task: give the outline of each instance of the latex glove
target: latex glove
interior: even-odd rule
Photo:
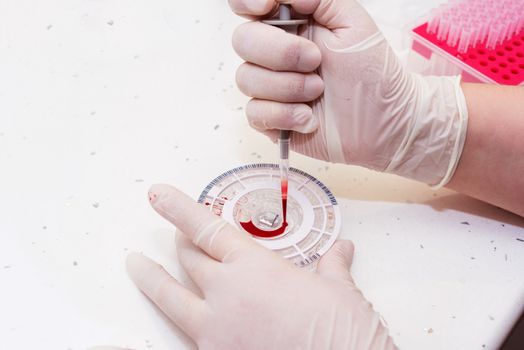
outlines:
[[[127,265],[129,274],[138,287],[178,326],[193,339],[200,349],[395,349],[394,345],[378,315],[356,287],[349,272],[353,253],[353,244],[348,241],[338,241],[320,261],[316,273],[300,269],[259,244],[179,191],[166,185],[154,185],[150,191],[150,201],[155,210],[185,233],[177,235],[177,249],[180,263],[201,291],[201,296],[193,293],[174,279],[157,263],[137,253],[129,255]]]
[[[280,2],[290,3],[295,11],[310,16],[310,24],[301,29],[301,37],[289,34],[282,30],[259,22],[250,22],[242,25],[234,32],[233,45],[237,53],[247,62],[238,68],[237,83],[241,91],[254,99],[248,103],[246,111],[250,125],[274,139],[279,135],[275,129],[290,129],[296,131],[292,136],[291,144],[295,151],[326,161],[359,165],[376,170],[393,173],[434,185],[444,186],[451,178],[459,160],[465,140],[467,124],[467,108],[458,77],[424,77],[409,73],[404,69],[372,19],[355,0],[293,0]],[[237,14],[256,19],[273,14],[278,6],[275,0],[228,0],[232,8]]]

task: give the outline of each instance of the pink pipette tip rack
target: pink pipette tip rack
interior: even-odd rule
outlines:
[[[429,21],[413,29],[414,39],[412,49],[428,61],[435,53],[450,61],[461,69],[464,81],[493,83],[507,85],[524,85],[524,0],[453,0],[431,11]]]

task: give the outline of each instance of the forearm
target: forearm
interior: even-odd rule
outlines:
[[[524,217],[524,87],[499,86],[480,84],[469,84],[463,83],[462,87],[466,98],[469,118],[466,140],[462,155],[455,173],[447,187],[495,205]]]

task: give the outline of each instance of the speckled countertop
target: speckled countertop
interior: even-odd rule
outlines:
[[[148,1],[22,0],[0,2],[0,349],[79,349],[98,344],[113,344],[140,349],[167,349],[193,347],[134,287],[124,272],[125,253],[135,249],[155,258],[178,276],[172,228],[151,210],[145,196],[150,183],[169,182],[195,196],[213,177],[230,168],[251,162],[275,162],[276,147],[248,127],[242,110],[246,100],[234,86],[234,72],[239,61],[230,46],[231,31],[241,20],[231,15],[224,1],[214,0],[199,4],[169,0]],[[343,236],[356,242],[356,254],[353,272],[359,286],[385,318],[398,345],[405,349],[495,349],[524,308],[524,220],[501,210],[447,190],[433,192],[424,185],[354,167],[331,165],[293,155],[292,164],[314,175],[330,187],[340,201],[343,217]],[[403,15],[417,16],[439,1],[398,1],[364,1],[394,42],[402,43],[397,29]]]

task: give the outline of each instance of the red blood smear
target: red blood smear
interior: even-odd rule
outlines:
[[[271,238],[276,237],[284,233],[287,226],[288,226],[287,219],[287,205],[288,185],[288,181],[281,181],[282,200],[283,222],[281,227],[275,230],[271,231],[267,231],[260,229],[254,225],[253,221],[245,222],[239,222],[243,229],[254,236],[264,238]]]
[[[271,231],[267,231],[260,229],[254,225],[255,224],[251,221],[247,222],[240,222],[240,224],[244,230],[253,235],[253,236],[265,238],[272,238],[280,235],[284,233],[285,230],[288,225],[289,224],[285,223],[279,228],[275,230]]]

